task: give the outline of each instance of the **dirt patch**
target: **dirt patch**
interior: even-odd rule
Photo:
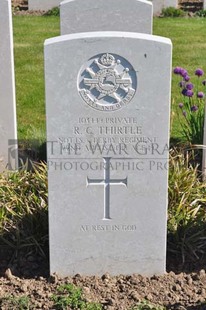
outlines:
[[[88,302],[97,302],[101,304],[103,310],[130,310],[140,302],[147,300],[149,303],[158,304],[172,310],[206,310],[206,265],[204,265],[205,259],[194,264],[191,263],[186,266],[179,264],[179,260],[171,260],[171,255],[168,263],[167,270],[174,270],[175,272],[171,271],[162,276],[144,277],[136,274],[132,275],[128,275],[110,276],[108,273],[100,277],[94,276],[87,277],[79,275],[72,277],[61,279],[56,275],[49,276],[49,272],[48,245],[45,248],[45,255],[37,254],[27,251],[27,253],[19,252],[18,257],[15,257],[15,253],[11,250],[1,248],[0,259],[0,309],[55,309],[52,296],[58,294],[57,290],[60,285],[67,284],[72,284],[82,289],[84,300]],[[22,308],[14,303],[15,298],[28,298],[30,307]],[[192,270],[202,269],[196,272],[189,272],[189,268]],[[151,308],[142,308],[146,310]]]
[[[0,278],[0,291],[1,309],[18,309],[19,306],[15,307],[14,305],[10,308],[9,301],[4,297],[24,297],[28,295],[31,309],[55,309],[52,296],[57,293],[57,289],[60,285],[71,283],[78,287],[82,288],[84,299],[89,302],[98,302],[102,304],[102,309],[115,310],[126,310],[130,309],[139,302],[143,300],[147,300],[152,303],[163,305],[168,309],[177,309],[181,310],[185,309],[196,310],[200,309],[205,310],[206,306],[205,302],[206,298],[206,277],[205,270],[202,270],[198,273],[187,274],[183,273],[176,275],[172,272],[160,277],[154,276],[150,278],[144,277],[138,275],[124,276],[122,275],[115,277],[106,274],[101,277],[84,277],[77,275],[71,278],[60,279],[56,276],[45,278],[41,277],[34,279],[22,279],[13,276],[8,269],[4,278]]]

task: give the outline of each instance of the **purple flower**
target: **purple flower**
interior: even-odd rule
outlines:
[[[181,108],[183,108],[183,103],[179,103],[179,108],[183,109]]]
[[[184,79],[187,83],[190,79],[191,78],[187,75],[186,76],[185,74]]]
[[[185,87],[182,91],[182,95],[186,96],[187,90]]]
[[[188,75],[187,71],[183,68],[181,68],[180,70],[180,74],[184,79],[187,75],[188,77]]]
[[[184,116],[186,117],[187,114],[185,110],[184,109],[182,113],[183,115]]]
[[[193,92],[192,90],[186,90],[186,95],[184,96],[191,97],[192,97],[194,93]]]
[[[194,112],[196,112],[198,109],[199,108],[195,105],[191,107],[191,111]]]
[[[195,86],[191,83],[187,83],[189,84],[186,84],[186,89],[188,90],[192,90],[194,87]]]
[[[198,68],[197,70],[196,68],[195,75],[197,75],[199,77],[203,75],[204,75],[204,71],[202,69]]]
[[[182,68],[180,67],[175,67],[173,71],[175,75],[176,74],[180,74]]]
[[[206,85],[206,80],[203,80],[202,83],[205,87]]]
[[[204,97],[204,93],[202,92],[198,92],[197,95],[198,98],[203,98]]]
[[[179,84],[179,85],[181,88],[185,86],[185,82],[184,81],[180,81]]]

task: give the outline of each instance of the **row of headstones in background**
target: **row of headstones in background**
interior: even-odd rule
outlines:
[[[0,172],[7,168],[11,168],[13,169],[17,168],[17,152],[13,148],[13,144],[16,145],[17,134],[16,121],[16,110],[15,93],[14,70],[13,47],[12,15],[11,8],[11,0],[0,0]],[[10,148],[9,143],[11,143]]]
[[[47,11],[55,7],[57,7],[61,4],[59,3],[63,0],[28,0],[28,6],[29,10],[38,10]]]
[[[29,0],[29,10],[42,10],[46,11],[56,6],[59,6],[62,0]],[[159,14],[160,14],[163,8],[166,8],[171,6],[177,8],[178,6],[178,0],[150,0],[153,4],[153,9],[154,15]],[[66,2],[75,2],[74,0],[70,0]],[[87,5],[86,2],[85,0],[84,5]],[[98,0],[96,4],[97,6],[98,4]],[[115,0],[114,0],[114,4],[115,2]],[[124,1],[127,2],[126,0]]]
[[[88,275],[101,275],[106,272],[113,274],[127,274],[138,273],[146,275],[165,273],[166,248],[167,196],[168,175],[167,171],[168,157],[171,74],[171,40],[151,35],[151,4],[146,1],[122,0],[108,1],[87,0],[75,0],[61,5],[61,32],[70,34],[46,40],[45,45],[45,70],[47,129],[47,141],[49,200],[50,270],[62,276],[73,275],[77,273]],[[148,33],[139,34],[140,30]]]
[[[143,0],[130,0],[129,2],[124,0],[96,0],[98,1],[90,0],[80,0],[61,2],[60,9],[60,21],[61,35],[74,33],[98,31],[126,31],[152,34],[152,6],[151,2]]]
[[[178,0],[150,0],[153,4],[153,14],[155,15],[159,15],[162,11],[163,8],[174,7],[174,8],[178,8]]]

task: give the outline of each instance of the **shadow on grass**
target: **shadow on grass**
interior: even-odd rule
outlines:
[[[203,269],[206,269],[206,229],[205,222],[200,223],[202,224],[197,225],[193,225],[190,223],[189,227],[184,227],[184,228],[180,226],[175,233],[168,232],[167,241],[167,272],[173,271],[177,274],[182,272],[189,273],[194,272],[198,272]]]
[[[179,146],[181,149],[183,145],[184,145],[181,138],[173,137],[171,137],[170,140],[170,148],[176,147],[175,148]]]
[[[32,170],[32,166],[34,162],[46,162],[47,160],[46,146],[46,142],[42,142],[37,140],[20,140],[22,141],[18,141],[18,151],[19,167],[24,167],[26,164],[28,170]]]
[[[42,212],[38,211],[36,214],[28,214],[18,221],[17,219],[15,222],[15,227],[8,227],[4,229],[4,233],[0,234],[0,274],[1,276],[5,275],[5,271],[9,268],[11,271],[12,275],[25,278],[32,278],[40,276],[48,277],[49,273],[49,257],[48,234],[48,214],[46,210],[42,210]]]

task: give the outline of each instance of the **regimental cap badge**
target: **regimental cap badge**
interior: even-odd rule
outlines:
[[[113,111],[119,109],[130,102],[134,95],[136,91],[137,83],[136,73],[131,65],[127,60],[122,57],[112,54],[108,53],[104,53],[94,57],[88,61],[88,62],[80,71],[78,85],[80,94],[82,98],[89,106],[98,110],[105,111]]]

